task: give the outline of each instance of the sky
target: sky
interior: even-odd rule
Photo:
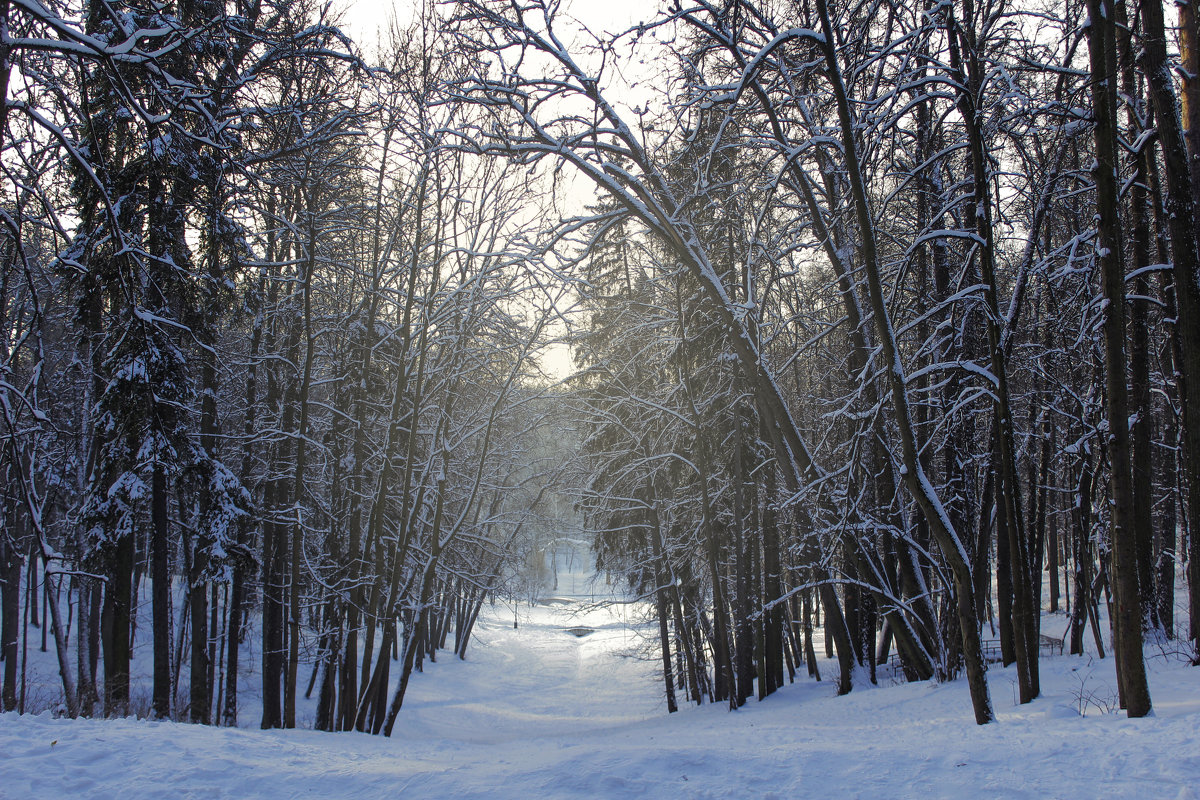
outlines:
[[[654,0],[564,0],[559,13],[576,18],[591,31],[615,33],[629,29],[641,21],[653,19],[660,4]],[[418,0],[341,0],[334,6],[344,8],[344,27],[354,40],[369,53],[380,32],[394,19],[407,26],[415,17]],[[553,380],[562,380],[575,370],[569,347],[564,344],[556,344],[547,349],[541,358],[541,365]],[[643,92],[626,88],[618,94],[624,105],[634,102]],[[626,69],[623,74],[628,77],[630,72]]]
[[[647,20],[653,17],[659,4],[653,0],[604,0],[600,3],[593,0],[564,0],[563,11],[578,19],[591,29],[601,31],[613,31],[624,30],[642,20]],[[340,0],[335,5],[345,8],[346,26],[357,41],[364,45],[373,39],[376,32],[394,16],[402,22],[411,21],[415,15],[414,9],[417,3],[412,0]]]

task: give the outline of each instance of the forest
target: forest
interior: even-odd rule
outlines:
[[[39,645],[57,657],[56,714],[296,728],[298,698],[317,697],[316,729],[392,734],[413,675],[439,659],[467,659],[477,618],[491,603],[548,589],[547,556],[565,538],[589,542],[597,571],[649,610],[665,709],[712,703],[735,709],[797,681],[825,679],[846,695],[894,675],[911,682],[965,679],[974,723],[995,720],[988,665],[1014,666],[1019,704],[1038,699],[1042,658],[1091,648],[1114,658],[1120,706],[1130,718],[1152,713],[1146,653],[1165,650],[1200,664],[1200,10],[1192,0],[706,0],[674,0],[641,10],[636,24],[588,25],[559,0],[451,0],[420,3],[371,42],[353,40],[337,8],[306,0],[0,0],[0,412],[0,645],[3,711],[41,712],[26,695],[25,662]],[[248,669],[261,689],[261,719],[239,717]],[[153,655],[145,687],[130,665],[137,643]],[[1043,614],[1065,614],[1069,628],[1043,630]]]

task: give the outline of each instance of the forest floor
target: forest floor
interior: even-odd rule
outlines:
[[[800,678],[762,703],[752,700],[737,713],[715,704],[667,715],[650,643],[657,628],[637,620],[639,605],[592,607],[578,599],[485,610],[465,662],[447,656],[415,676],[392,738],[295,730],[226,729],[158,721],[56,719],[50,714],[0,715],[0,799],[57,798],[474,798],[862,797],[867,798],[1159,798],[1200,800],[1200,671],[1160,648],[1147,649],[1154,716],[1130,721],[1117,711],[1112,658],[1058,656],[1042,658],[1042,697],[1017,706],[1015,670],[994,666],[988,675],[998,723],[981,727],[974,725],[965,682],[884,685],[836,698],[833,683]],[[256,725],[258,711],[252,698],[242,706],[242,725]],[[1047,617],[1046,631],[1055,635],[1065,626],[1062,617]],[[566,628],[591,627],[595,632],[578,638]],[[311,701],[300,712],[311,726]],[[833,675],[833,663],[822,662],[823,676]]]

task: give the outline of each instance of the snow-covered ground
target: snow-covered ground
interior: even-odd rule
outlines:
[[[721,706],[691,707],[667,716],[653,659],[637,655],[654,629],[637,622],[637,606],[594,608],[577,599],[515,608],[497,606],[481,624],[465,663],[447,657],[415,677],[392,739],[359,734],[221,729],[165,722],[54,719],[49,715],[0,715],[0,798],[358,798],[572,798],[773,797],[956,798],[1200,798],[1200,670],[1163,655],[1148,661],[1156,715],[1137,721],[1106,709],[1116,704],[1112,660],[1068,656],[1042,659],[1043,696],[1027,706],[1015,705],[1015,672],[995,667],[988,674],[999,722],[982,728],[973,724],[965,682],[888,686],[835,697],[832,684],[804,680],[732,714]],[[596,632],[579,639],[564,628],[593,627]]]

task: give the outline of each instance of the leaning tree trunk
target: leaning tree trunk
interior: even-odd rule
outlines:
[[[892,406],[902,445],[903,480],[924,514],[950,568],[956,593],[956,603],[970,693],[977,723],[986,724],[994,719],[986,678],[978,627],[975,620],[972,576],[966,551],[921,463],[907,395],[907,378],[897,347],[888,307],[884,295],[873,222],[867,200],[866,189],[858,160],[856,134],[846,88],[842,80],[833,31],[826,0],[816,0],[823,36],[821,46],[838,111],[842,144],[861,241],[860,248],[869,296],[889,381]]]

